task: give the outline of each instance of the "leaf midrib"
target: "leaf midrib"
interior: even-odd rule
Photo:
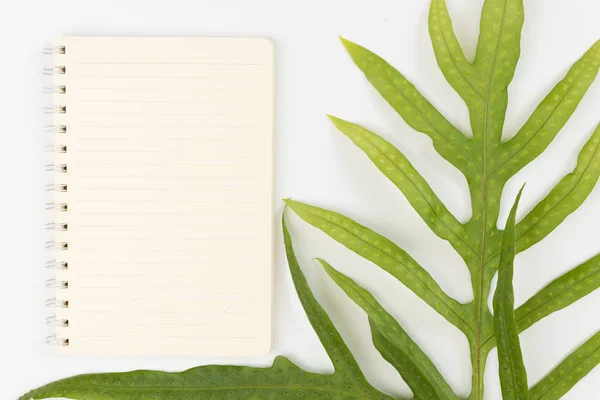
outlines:
[[[488,137],[489,111],[490,103],[489,98],[496,68],[496,62],[500,47],[501,40],[504,28],[508,0],[505,0],[503,10],[497,44],[495,49],[492,66],[486,91],[483,133],[483,163],[482,174],[483,196],[482,207],[483,207],[481,251],[479,278],[479,290],[476,325],[475,340],[475,346],[476,350],[474,356],[476,359],[475,365],[476,385],[475,392],[478,400],[483,397],[483,387],[481,387],[482,366],[481,347],[482,324],[484,299],[483,292],[485,284],[485,257],[487,242],[488,192],[488,178],[487,173],[488,151]]]

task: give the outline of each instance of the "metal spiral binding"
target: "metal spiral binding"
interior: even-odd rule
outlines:
[[[65,133],[67,132],[67,128],[66,125],[62,125],[54,126],[56,125],[51,125],[49,126],[45,126],[43,130],[44,132],[53,133]]]
[[[53,308],[68,308],[69,304],[68,300],[59,300],[55,298],[51,298],[46,300],[46,307]]]
[[[69,325],[69,320],[67,319],[59,319],[54,316],[51,316],[46,318],[46,324],[47,326],[56,327],[68,327]]]
[[[42,92],[45,94],[66,94],[66,86],[64,85],[60,85],[56,86],[52,85],[47,85],[43,87]]]
[[[51,335],[53,336],[48,336],[46,339],[46,343],[47,345],[56,346],[69,346],[69,339],[61,338],[59,338],[55,335]]]
[[[53,47],[46,47],[42,49],[43,54],[47,55],[62,54],[66,54],[66,47],[64,46],[55,46]]]
[[[55,66],[42,69],[43,75],[54,76],[52,84],[43,86],[41,93],[52,96],[54,104],[43,108],[43,112],[50,115],[54,115],[54,124],[45,126],[42,131],[53,135],[53,144],[45,147],[45,152],[54,154],[54,161],[44,166],[45,171],[52,173],[54,182],[46,185],[44,191],[52,193],[53,199],[45,203],[45,208],[53,212],[53,219],[45,225],[46,230],[51,231],[53,238],[45,243],[46,248],[53,253],[52,258],[46,261],[45,269],[52,272],[54,276],[46,280],[45,286],[57,292],[57,296],[46,300],[46,307],[54,309],[56,313],[46,318],[46,325],[57,330],[56,334],[46,337],[46,344],[60,346],[69,346],[69,339],[64,334],[64,328],[69,328],[69,321],[66,315],[66,311],[69,307],[69,301],[64,299],[64,291],[69,289],[69,283],[67,277],[69,266],[67,254],[69,247],[65,234],[68,230],[68,218],[62,218],[68,216],[68,204],[64,195],[67,191],[68,186],[64,175],[68,172],[67,160],[66,155],[68,151],[67,145],[60,142],[66,138],[67,128],[64,117],[67,112],[67,106],[62,96],[67,96],[67,87],[64,83],[64,76],[67,72],[67,67],[61,62],[67,51],[66,46],[54,46],[42,49],[43,54],[54,57]]]
[[[68,263],[63,261],[57,263],[56,260],[48,260],[47,262],[46,260],[45,268],[51,270],[68,270]]]

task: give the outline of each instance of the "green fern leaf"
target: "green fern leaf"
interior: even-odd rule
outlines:
[[[528,400],[528,392],[527,377],[521,351],[514,311],[513,275],[515,251],[515,222],[518,205],[523,189],[521,189],[509,215],[502,241],[500,263],[497,288],[493,299],[494,313],[494,324],[497,341],[500,377],[504,400]]]
[[[562,221],[582,204],[597,184],[600,173],[600,124],[580,153],[577,165],[573,172],[562,179],[552,190],[517,226],[517,251],[524,251],[540,241],[556,228]]]
[[[600,364],[600,332],[598,332],[563,361],[557,367],[530,390],[529,398],[532,400],[559,400],[582,379],[597,366]]]
[[[393,346],[401,363],[393,364],[403,377],[418,399],[456,399],[456,396],[441,374],[429,358],[402,328],[398,322],[385,310],[369,292],[358,285],[352,280],[336,270],[323,260],[318,260],[332,279],[353,301],[365,311],[379,332],[389,343],[384,346],[388,349]]]
[[[521,32],[524,20],[523,0],[486,0],[483,7],[480,26],[480,33],[474,65],[475,77],[478,86],[483,94],[483,98],[478,109],[478,118],[471,117],[474,138],[481,147],[484,155],[484,168],[488,167],[489,160],[486,156],[488,152],[495,152],[501,140],[504,123],[508,102],[508,87],[512,80],[520,54]]]
[[[517,321],[519,332],[522,332],[537,322],[555,312],[565,308],[591,293],[600,288],[600,254],[553,281],[532,297],[515,311],[515,317]]]
[[[505,179],[512,177],[522,168],[542,153],[565,125],[597,76],[600,66],[600,41],[598,41],[570,70],[564,79],[556,85],[537,108],[525,124],[514,137],[502,146],[502,152],[497,164],[493,168],[490,174],[492,176],[498,175]]]
[[[391,399],[391,397],[378,393],[374,389],[353,384],[350,380],[339,375],[321,375],[304,371],[284,357],[278,357],[270,368],[263,369],[259,368],[214,365],[194,368],[180,373],[169,373],[153,371],[134,371],[126,373],[83,375],[65,379],[35,390],[21,397],[20,400],[55,398],[65,398],[87,400],[129,400],[202,399],[206,398],[227,399],[250,399],[273,400],[307,398],[328,398],[339,400]]]
[[[465,101],[471,111],[475,113],[478,103],[480,108],[484,98],[484,92],[481,87],[477,87],[477,83],[474,76],[474,68],[466,59],[461,46],[456,37],[452,27],[452,23],[445,0],[433,0],[431,3],[429,17],[429,30],[437,62],[446,79],[455,90]]]

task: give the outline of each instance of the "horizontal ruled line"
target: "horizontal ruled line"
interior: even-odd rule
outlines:
[[[113,179],[118,178],[150,178],[154,179],[161,178],[167,178],[171,179],[175,178],[184,180],[185,179],[189,180],[196,179],[259,179],[255,176],[237,176],[233,177],[225,176],[192,176],[170,175],[159,175],[161,176],[153,175],[92,175],[80,174],[79,177],[92,178],[109,178]]]
[[[259,66],[263,64],[257,63],[225,63],[221,62],[217,63],[209,62],[80,62],[76,65],[177,65],[204,65],[227,66]]]
[[[133,324],[111,325],[103,325],[103,328],[131,328],[140,327],[163,328],[175,328],[200,327],[223,328],[227,328],[242,327],[246,328],[251,327],[259,327],[255,324],[195,324]],[[228,316],[230,314],[224,313]]]
[[[223,79],[227,80],[234,79],[254,79],[257,77],[251,76],[245,77],[247,76],[232,75],[228,76],[210,75],[120,75],[116,74],[112,75],[102,74],[77,74],[78,77],[110,78],[120,79],[122,78],[145,79]]]
[[[84,277],[128,277],[135,276],[136,278],[143,277],[171,277],[174,275],[171,273],[155,274],[141,274],[137,271],[132,271],[135,275],[122,274],[112,273],[82,273],[77,276]],[[178,273],[177,276],[180,277],[186,277],[195,278],[199,277],[230,278],[247,278],[249,275],[239,275],[229,274],[231,275],[224,274],[220,275],[214,274],[192,274]],[[170,265],[171,264],[165,264],[165,266]]]
[[[75,215],[147,215],[155,215],[170,216],[183,215],[206,216],[257,216],[257,213],[200,213],[196,212],[188,213],[151,213],[129,212],[120,213],[110,212],[103,213],[101,212],[76,212]]]
[[[221,155],[228,154],[238,155],[243,154],[259,154],[256,152],[200,152],[196,150],[118,150],[111,149],[107,150],[78,150],[77,153],[114,153],[135,153],[133,154],[142,153],[156,153],[160,154],[165,153],[182,153],[205,154],[217,154]]]
[[[117,115],[140,116],[161,116],[165,117],[172,116],[256,116],[256,113],[159,113],[161,112],[153,113],[146,113],[124,112],[79,112],[78,115]]]
[[[162,191],[193,192],[197,191],[204,192],[220,192],[218,191],[227,192],[256,192],[256,189],[246,189],[224,188],[200,188],[196,189],[182,188],[177,189],[167,188],[154,187],[150,188],[124,188],[102,187],[78,187],[78,191],[128,191]]]
[[[147,104],[256,104],[257,102],[252,100],[242,101],[222,101],[214,100],[194,101],[172,101],[158,100],[154,101],[150,100],[127,100],[111,99],[109,100],[79,100],[80,103],[124,103]]]
[[[258,176],[193,176],[183,177],[179,175],[175,176],[168,176],[162,175],[160,176],[152,176],[153,179],[164,178],[173,178],[196,179],[258,179]],[[132,175],[104,176],[99,176],[95,175],[90,177],[99,178],[129,178],[133,177],[135,178],[140,176]],[[166,188],[167,191],[171,189]]]
[[[183,129],[196,129],[200,128],[221,129],[256,129],[259,127],[252,125],[188,125],[83,125],[75,125],[75,127],[84,128],[99,128],[103,129],[112,128],[128,128],[126,129],[135,128],[161,128],[176,129],[174,128]]]
[[[192,237],[118,237],[114,236],[108,237],[100,237],[82,236],[78,238],[81,240],[167,240],[190,241],[200,241],[204,242],[221,241],[251,241],[256,240],[251,237],[243,238],[229,238],[225,237],[219,238]]]
[[[206,315],[220,314],[227,315],[252,315],[257,314],[256,311],[245,311],[225,312],[221,310],[213,311],[179,311],[176,310],[172,311],[156,311],[155,313],[160,315],[181,314]],[[114,313],[115,311],[87,310],[84,312],[91,313],[106,314],[110,313]],[[162,303],[169,300],[143,300],[139,303]],[[175,300],[175,302],[180,302],[185,303],[187,302],[196,303],[196,301],[190,300]],[[238,303],[258,303],[255,301],[250,300],[248,301],[238,301]],[[108,301],[112,301],[112,299],[104,299]]]
[[[161,137],[157,138],[162,142],[169,141],[208,141],[206,142],[215,141],[235,141],[240,139],[239,137],[219,138],[213,138],[191,137]],[[83,137],[79,136],[77,140],[96,140],[119,141],[123,141],[127,140],[136,141],[136,140],[143,141],[148,141],[155,140],[157,139],[149,136],[125,137],[122,136],[117,138],[109,137]]]
[[[136,166],[134,167],[143,166],[165,166],[169,167],[174,166],[183,166],[187,167],[198,166],[208,167],[223,166],[229,167],[230,166],[256,166],[256,163],[235,163],[237,164],[227,163],[218,164],[212,163],[207,163],[203,164],[199,163],[144,163],[122,162],[83,162],[78,165],[87,165],[110,166]]]
[[[111,262],[111,265],[166,265],[164,264],[173,265],[182,265],[205,266],[215,266],[213,265],[239,267],[241,268],[254,266],[254,264],[232,263],[206,262],[203,263],[199,262],[191,262],[187,263],[181,262],[171,262],[167,263],[163,262],[147,262],[131,263],[115,262]],[[91,261],[83,263],[78,263],[78,265],[106,265],[106,262],[96,262]]]
[[[142,88],[116,87],[83,87],[79,90],[84,91],[88,90],[101,91],[99,90],[108,91],[172,91],[195,92],[222,91],[256,91],[259,89],[253,88],[199,88],[195,89],[185,88],[176,88],[154,87],[150,88],[146,87]]]
[[[252,300],[241,300],[219,299],[210,299],[188,300],[140,300],[136,297],[111,297],[109,298],[96,296],[98,297],[81,297],[78,299],[82,302],[87,301],[114,302],[128,301],[138,301],[146,303],[156,303],[160,304],[165,303],[176,303],[180,302],[185,303],[205,303],[216,304],[221,303],[254,304],[259,302]],[[212,314],[210,312],[206,312],[208,314]],[[211,312],[216,314],[217,312]]]
[[[160,229],[173,228],[208,229],[229,229],[233,230],[244,229],[255,229],[255,226],[251,225],[243,226],[215,225],[171,225],[167,224],[163,225],[126,225],[114,224],[106,225],[96,224],[92,225],[88,224],[79,224],[75,226],[77,229],[86,228],[108,228],[112,229],[125,228],[136,228],[155,229],[162,228]]]
[[[256,290],[256,287],[219,287],[203,288],[197,287],[175,286],[171,285],[159,286],[99,286],[85,286],[79,285],[78,288],[81,289],[160,289],[179,290],[184,291],[188,290],[193,291],[220,290],[241,290],[252,291]],[[176,314],[178,312],[167,312]],[[185,313],[190,313],[186,311]]]
[[[188,339],[192,340],[203,339],[233,340],[255,340],[258,338],[254,337],[230,336],[200,336],[196,335],[190,336],[146,336],[133,335],[129,336],[78,336],[78,340],[93,339]]]
[[[101,204],[114,203],[118,204],[125,203],[132,203],[155,204],[218,204],[216,205],[225,204],[256,204],[256,201],[201,201],[183,201],[179,200],[173,201],[159,201],[137,200],[77,200],[77,203],[97,203]]]
[[[165,253],[203,253],[226,254],[255,254],[255,251],[245,250],[190,250],[183,250],[179,249],[175,250],[155,249],[110,249],[110,253],[137,252],[142,252]],[[101,252],[106,253],[107,249],[97,248],[99,249],[91,248],[81,248],[76,251],[83,252]]]

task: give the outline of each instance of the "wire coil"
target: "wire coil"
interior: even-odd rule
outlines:
[[[67,319],[60,319],[55,317],[57,316],[51,316],[46,318],[46,325],[52,327],[68,327],[69,325],[69,320]]]
[[[45,47],[42,49],[42,53],[46,55],[62,54],[66,54],[66,46],[56,46],[52,47]]]
[[[68,300],[59,300],[55,298],[51,298],[46,300],[46,307],[51,308],[69,308],[69,304]]]
[[[51,335],[53,336],[48,336],[46,339],[46,343],[47,345],[58,346],[63,346],[65,347],[69,346],[69,339],[63,338],[59,338],[55,335]]]
[[[64,119],[67,113],[67,107],[65,103],[67,92],[65,77],[68,71],[63,59],[67,52],[67,46],[59,45],[42,49],[43,54],[53,57],[54,66],[43,68],[42,73],[54,82],[42,87],[42,93],[53,97],[50,105],[43,108],[43,112],[53,119],[53,124],[44,126],[43,132],[53,135],[53,143],[44,147],[45,152],[53,154],[53,162],[45,164],[44,169],[53,175],[53,182],[45,185],[45,192],[52,196],[52,200],[45,203],[45,208],[54,214],[52,220],[46,223],[45,227],[52,235],[52,239],[46,241],[45,246],[52,255],[45,263],[44,268],[54,275],[45,281],[45,287],[55,292],[56,296],[46,300],[45,306],[56,312],[46,318],[46,325],[57,330],[56,333],[46,338],[46,344],[57,346],[69,346],[69,340],[64,333],[64,329],[69,327],[69,321],[66,313],[69,307],[69,302],[65,298],[69,288],[68,273],[69,269],[68,256],[69,245],[66,235],[68,231],[68,202],[66,201],[68,164],[68,147],[66,143],[67,126]]]

